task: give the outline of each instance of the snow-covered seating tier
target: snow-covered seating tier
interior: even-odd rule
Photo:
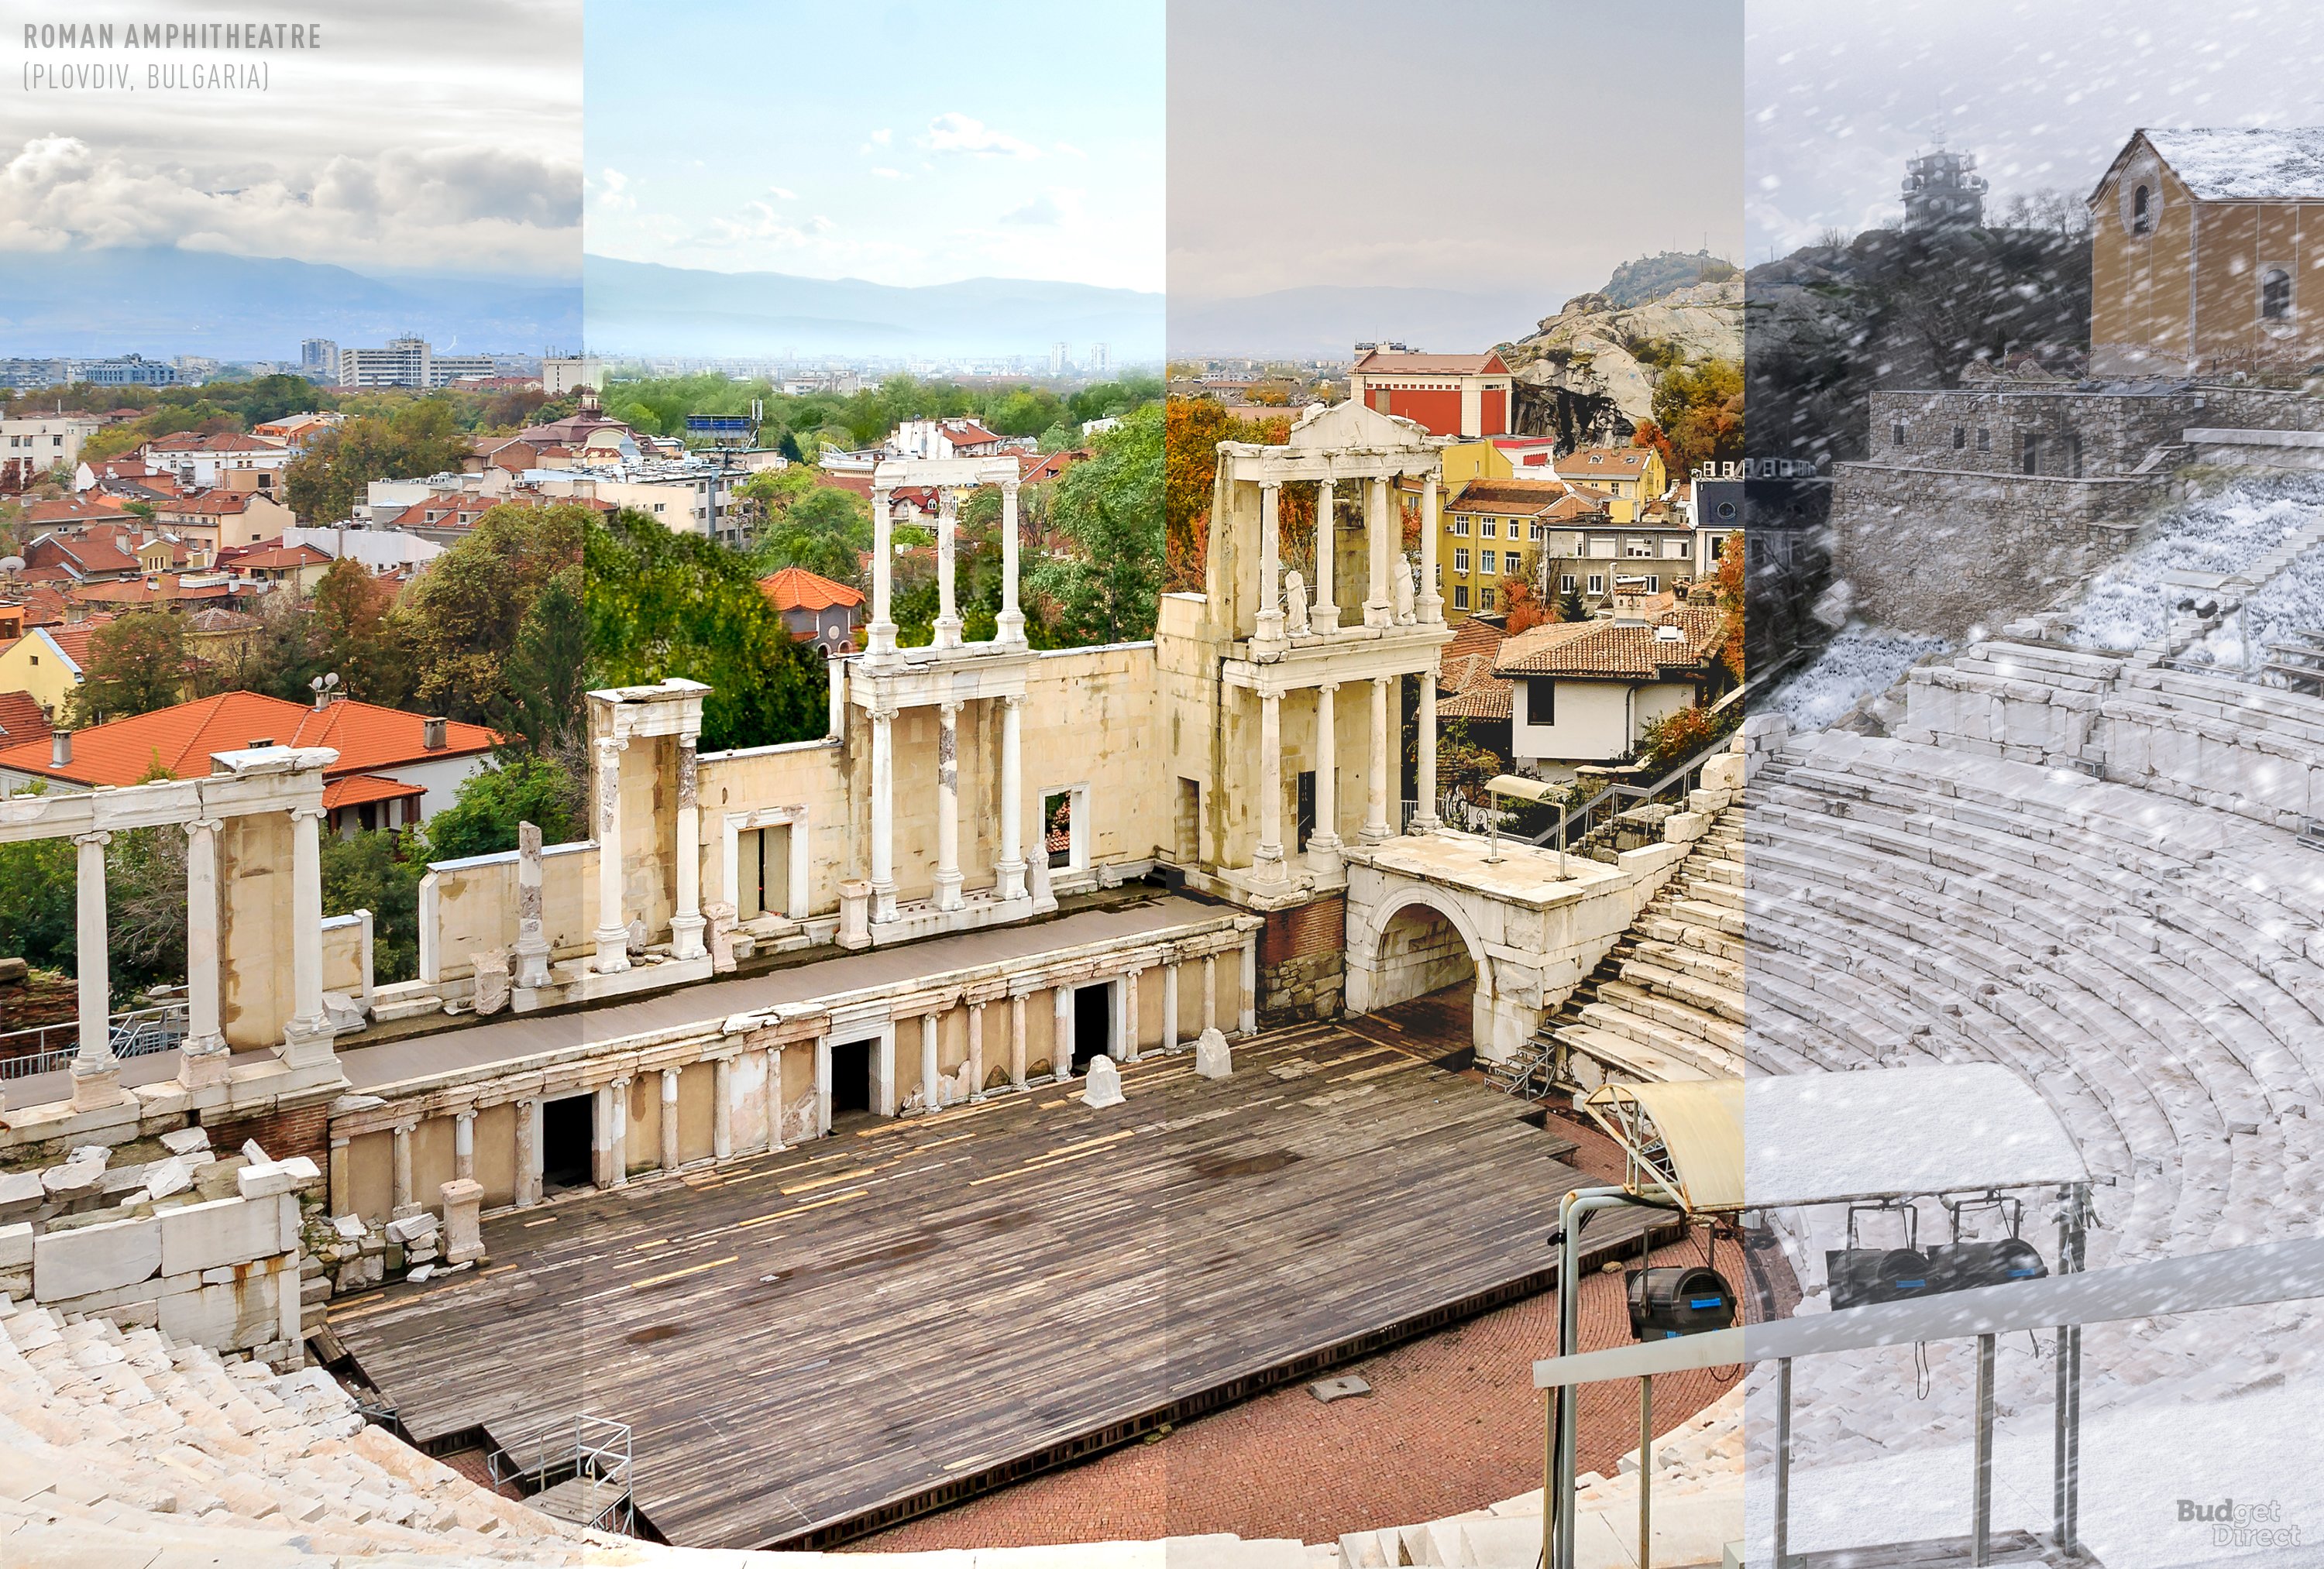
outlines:
[[[2324,1212],[2324,937],[2318,929],[2324,863],[2279,829],[2076,774],[1840,732],[1797,739],[1756,775],[1748,826],[1751,1008],[1746,1051],[1754,1071],[1802,1072],[1936,1061],[1996,1060],[2020,1073],[2050,1101],[2098,1177],[2093,1266],[2314,1233]],[[2237,1357],[2217,1356],[2223,1323],[2135,1326],[2089,1337],[2098,1404],[2162,1381],[2231,1388],[2283,1371],[2308,1312],[2289,1308],[2237,1317],[2251,1336]],[[1882,1358],[1810,1369],[1803,1400],[1806,1443],[1868,1427],[1864,1396]],[[1803,1281],[1819,1283],[1831,1216],[1784,1226]],[[2019,1357],[2024,1397],[2042,1399],[2049,1368]]]

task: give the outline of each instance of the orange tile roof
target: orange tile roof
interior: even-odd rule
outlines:
[[[1558,460],[1555,466],[1560,474],[1582,480],[1630,478],[1643,474],[1648,459],[1654,455],[1652,449],[1600,446],[1581,449]]]
[[[1703,665],[1723,637],[1723,616],[1716,607],[1689,605],[1665,611],[1647,624],[1610,620],[1550,624],[1508,639],[1496,662],[1496,674],[1506,676],[1539,674],[1644,680]],[[1682,635],[1675,638],[1656,638],[1655,628],[1674,625]]]
[[[0,693],[0,735],[10,745],[43,739],[51,733],[52,726],[45,711],[30,693],[19,690]]]
[[[371,775],[355,775],[327,782],[321,804],[326,811],[334,811],[346,806],[367,804],[389,800],[421,796],[427,793],[423,786]]]
[[[762,592],[777,610],[819,610],[839,605],[853,608],[863,604],[865,597],[857,590],[796,566],[788,566],[758,580]]]
[[[500,737],[486,728],[456,721],[447,723],[447,746],[431,751],[422,745],[424,716],[348,700],[320,709],[247,692],[233,692],[84,729],[74,736],[72,762],[53,767],[47,741],[0,749],[0,767],[87,785],[129,785],[151,776],[157,765],[175,778],[207,776],[214,752],[244,749],[259,739],[287,747],[332,747],[340,756],[326,772],[327,780],[427,760],[481,753],[498,744]]]
[[[1509,369],[1495,351],[1474,354],[1450,354],[1389,352],[1376,349],[1366,353],[1353,366],[1355,372],[1370,374],[1508,374]]]
[[[281,546],[278,539],[270,548],[264,545],[248,547],[232,557],[231,564],[238,570],[285,570],[317,564],[328,564],[333,558],[315,546],[301,544],[287,547]],[[223,552],[221,564],[226,564]]]

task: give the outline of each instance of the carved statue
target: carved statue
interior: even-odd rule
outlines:
[[[1311,630],[1310,608],[1306,585],[1303,576],[1297,570],[1287,573],[1285,582],[1287,633],[1292,636],[1307,636]]]
[[[1409,561],[1400,556],[1396,561],[1392,573],[1392,585],[1395,621],[1399,625],[1412,625],[1415,621],[1416,577],[1414,568]]]

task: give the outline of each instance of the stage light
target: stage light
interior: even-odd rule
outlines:
[[[1702,1265],[1655,1267],[1628,1272],[1628,1305],[1632,1335],[1640,1340],[1662,1339],[1730,1327],[1737,1317],[1734,1296],[1727,1281],[1715,1271]]]
[[[2014,1237],[1997,1241],[1933,1245],[1929,1251],[1929,1264],[1936,1281],[1934,1290],[1957,1290],[2042,1278],[2049,1271],[2034,1246]]]

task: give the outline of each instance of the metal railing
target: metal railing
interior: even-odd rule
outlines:
[[[533,1460],[528,1465],[507,1448],[493,1448],[487,1455],[488,1473],[495,1491],[514,1482],[529,1498],[576,1481],[595,1484],[598,1491],[580,1511],[589,1517],[574,1521],[589,1528],[634,1535],[636,1522],[632,1496],[633,1435],[629,1423],[578,1412],[568,1423],[552,1423],[533,1436]]]
[[[80,1050],[78,1020],[0,1032],[0,1080],[11,1080],[66,1069]],[[109,1044],[115,1057],[124,1059],[178,1050],[188,1033],[188,1005],[179,1001],[111,1014],[108,1023]]]

